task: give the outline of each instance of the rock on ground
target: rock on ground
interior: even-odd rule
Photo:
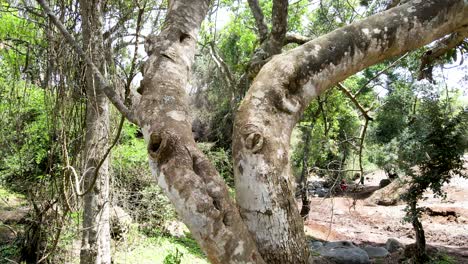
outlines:
[[[132,220],[131,216],[120,207],[118,206],[112,206],[110,209],[110,222],[111,234],[114,239],[122,239],[129,230]]]
[[[328,260],[338,264],[365,264],[370,263],[369,257],[367,253],[363,250],[355,245],[350,241],[336,241],[332,242],[329,242],[322,246],[318,243],[313,242],[309,244],[312,250],[319,253],[323,257]]]
[[[391,253],[398,251],[399,249],[404,247],[403,244],[396,239],[394,238],[389,238],[386,242],[385,248]]]
[[[366,251],[370,259],[371,258],[383,258],[389,255],[389,251],[385,248],[381,247],[366,246],[362,249],[365,251]]]

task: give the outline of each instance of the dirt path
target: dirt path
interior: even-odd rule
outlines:
[[[322,240],[350,240],[358,244],[383,245],[388,238],[394,237],[404,244],[414,243],[414,234],[410,224],[401,222],[404,216],[404,205],[392,206],[372,206],[364,200],[356,200],[355,206],[349,193],[346,197],[322,198],[312,198],[311,203],[311,212],[306,222],[306,234]],[[450,255],[454,255],[460,263],[468,263],[468,179],[457,178],[443,188],[447,191],[447,199],[433,198],[430,192],[425,195],[427,199],[420,204],[429,208],[422,217],[428,245],[443,249]],[[367,186],[358,197],[364,198],[369,195],[369,190],[375,190],[382,176],[382,172],[369,176]]]

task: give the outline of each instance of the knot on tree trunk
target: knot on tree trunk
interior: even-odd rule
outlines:
[[[153,133],[150,135],[150,139],[147,148],[149,156],[155,160],[157,160],[159,152],[163,143],[162,137],[158,134],[157,133]]]
[[[244,127],[243,131],[244,139],[244,143],[245,147],[253,153],[258,153],[262,148],[264,144],[264,140],[263,133],[259,127],[253,124],[248,124]]]

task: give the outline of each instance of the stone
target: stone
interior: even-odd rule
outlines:
[[[389,238],[386,242],[385,248],[391,253],[398,251],[399,249],[404,247],[403,244],[396,239],[394,238]]]
[[[324,187],[324,182],[320,181],[312,181],[308,183],[308,193],[315,197],[327,197],[330,190],[329,188]]]
[[[363,250],[357,247],[353,248],[345,248],[341,247],[333,248],[326,249],[326,247],[323,248],[318,251],[322,256],[338,264],[366,264],[370,263],[369,257],[367,253]]]
[[[132,224],[132,219],[130,215],[124,211],[124,209],[118,206],[111,206],[110,211],[110,229],[112,238],[119,240],[120,239],[124,238],[125,234],[127,234],[130,228],[131,222]]]
[[[390,254],[388,250],[386,248],[382,247],[365,246],[362,250],[366,251],[370,259],[371,258],[383,258]]]
[[[21,207],[17,208],[8,208],[8,210],[2,210],[0,213],[0,222],[4,223],[5,224],[20,224],[24,222],[27,217],[29,213],[29,208],[27,207]]]
[[[389,179],[382,179],[379,183],[379,188],[383,188],[389,185],[392,181]]]
[[[329,248],[344,247],[356,248],[357,246],[351,241],[344,240],[342,241],[337,241],[329,242],[325,244],[325,247]]]
[[[185,237],[185,233],[188,233],[189,231],[185,224],[179,221],[169,221],[171,222],[166,222],[163,227],[165,231],[166,232],[170,235],[174,237],[181,238]]]
[[[358,247],[350,241],[336,241],[327,243],[322,247],[317,250],[319,254],[327,259],[332,261],[338,264],[366,264],[370,263],[369,257],[367,253],[362,249]]]
[[[309,241],[309,247],[310,249],[315,251],[322,247],[323,247],[323,243],[319,241]]]
[[[0,225],[0,245],[7,245],[11,243],[17,238],[17,234],[15,232],[11,227],[4,225]]]

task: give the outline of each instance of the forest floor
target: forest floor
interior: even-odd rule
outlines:
[[[353,198],[360,195],[346,193],[342,196],[329,198],[312,198],[311,203],[311,211],[306,221],[306,234],[319,240],[331,241],[342,240],[349,240],[359,245],[365,245],[380,246],[384,245],[388,238],[395,238],[405,245],[415,243],[414,233],[411,224],[403,222],[405,205],[387,206],[377,206],[369,203],[364,199],[378,189],[379,181],[387,176],[381,170],[367,176],[365,185],[361,192],[360,199],[355,200],[355,206],[353,206]],[[422,217],[428,248],[434,248],[454,259],[456,263],[468,263],[468,179],[459,178],[457,177],[443,187],[447,194],[446,198],[434,198],[430,192],[425,194],[425,200],[419,204],[427,208]],[[389,256],[384,263],[398,263],[398,256]]]
[[[138,230],[137,226],[133,224],[125,238],[117,241],[112,240],[112,249],[113,263],[120,264],[143,264],[168,263],[176,263],[179,259],[182,263],[199,264],[208,264],[207,260],[195,241],[189,236],[177,238],[166,235],[147,236]],[[29,210],[28,203],[25,196],[10,191],[0,185],[0,264],[7,263],[20,263],[21,247],[25,226]],[[79,257],[81,244],[79,228],[80,230],[80,223],[74,223],[65,228],[58,247],[57,259],[50,263],[57,263],[72,264],[79,263]]]

